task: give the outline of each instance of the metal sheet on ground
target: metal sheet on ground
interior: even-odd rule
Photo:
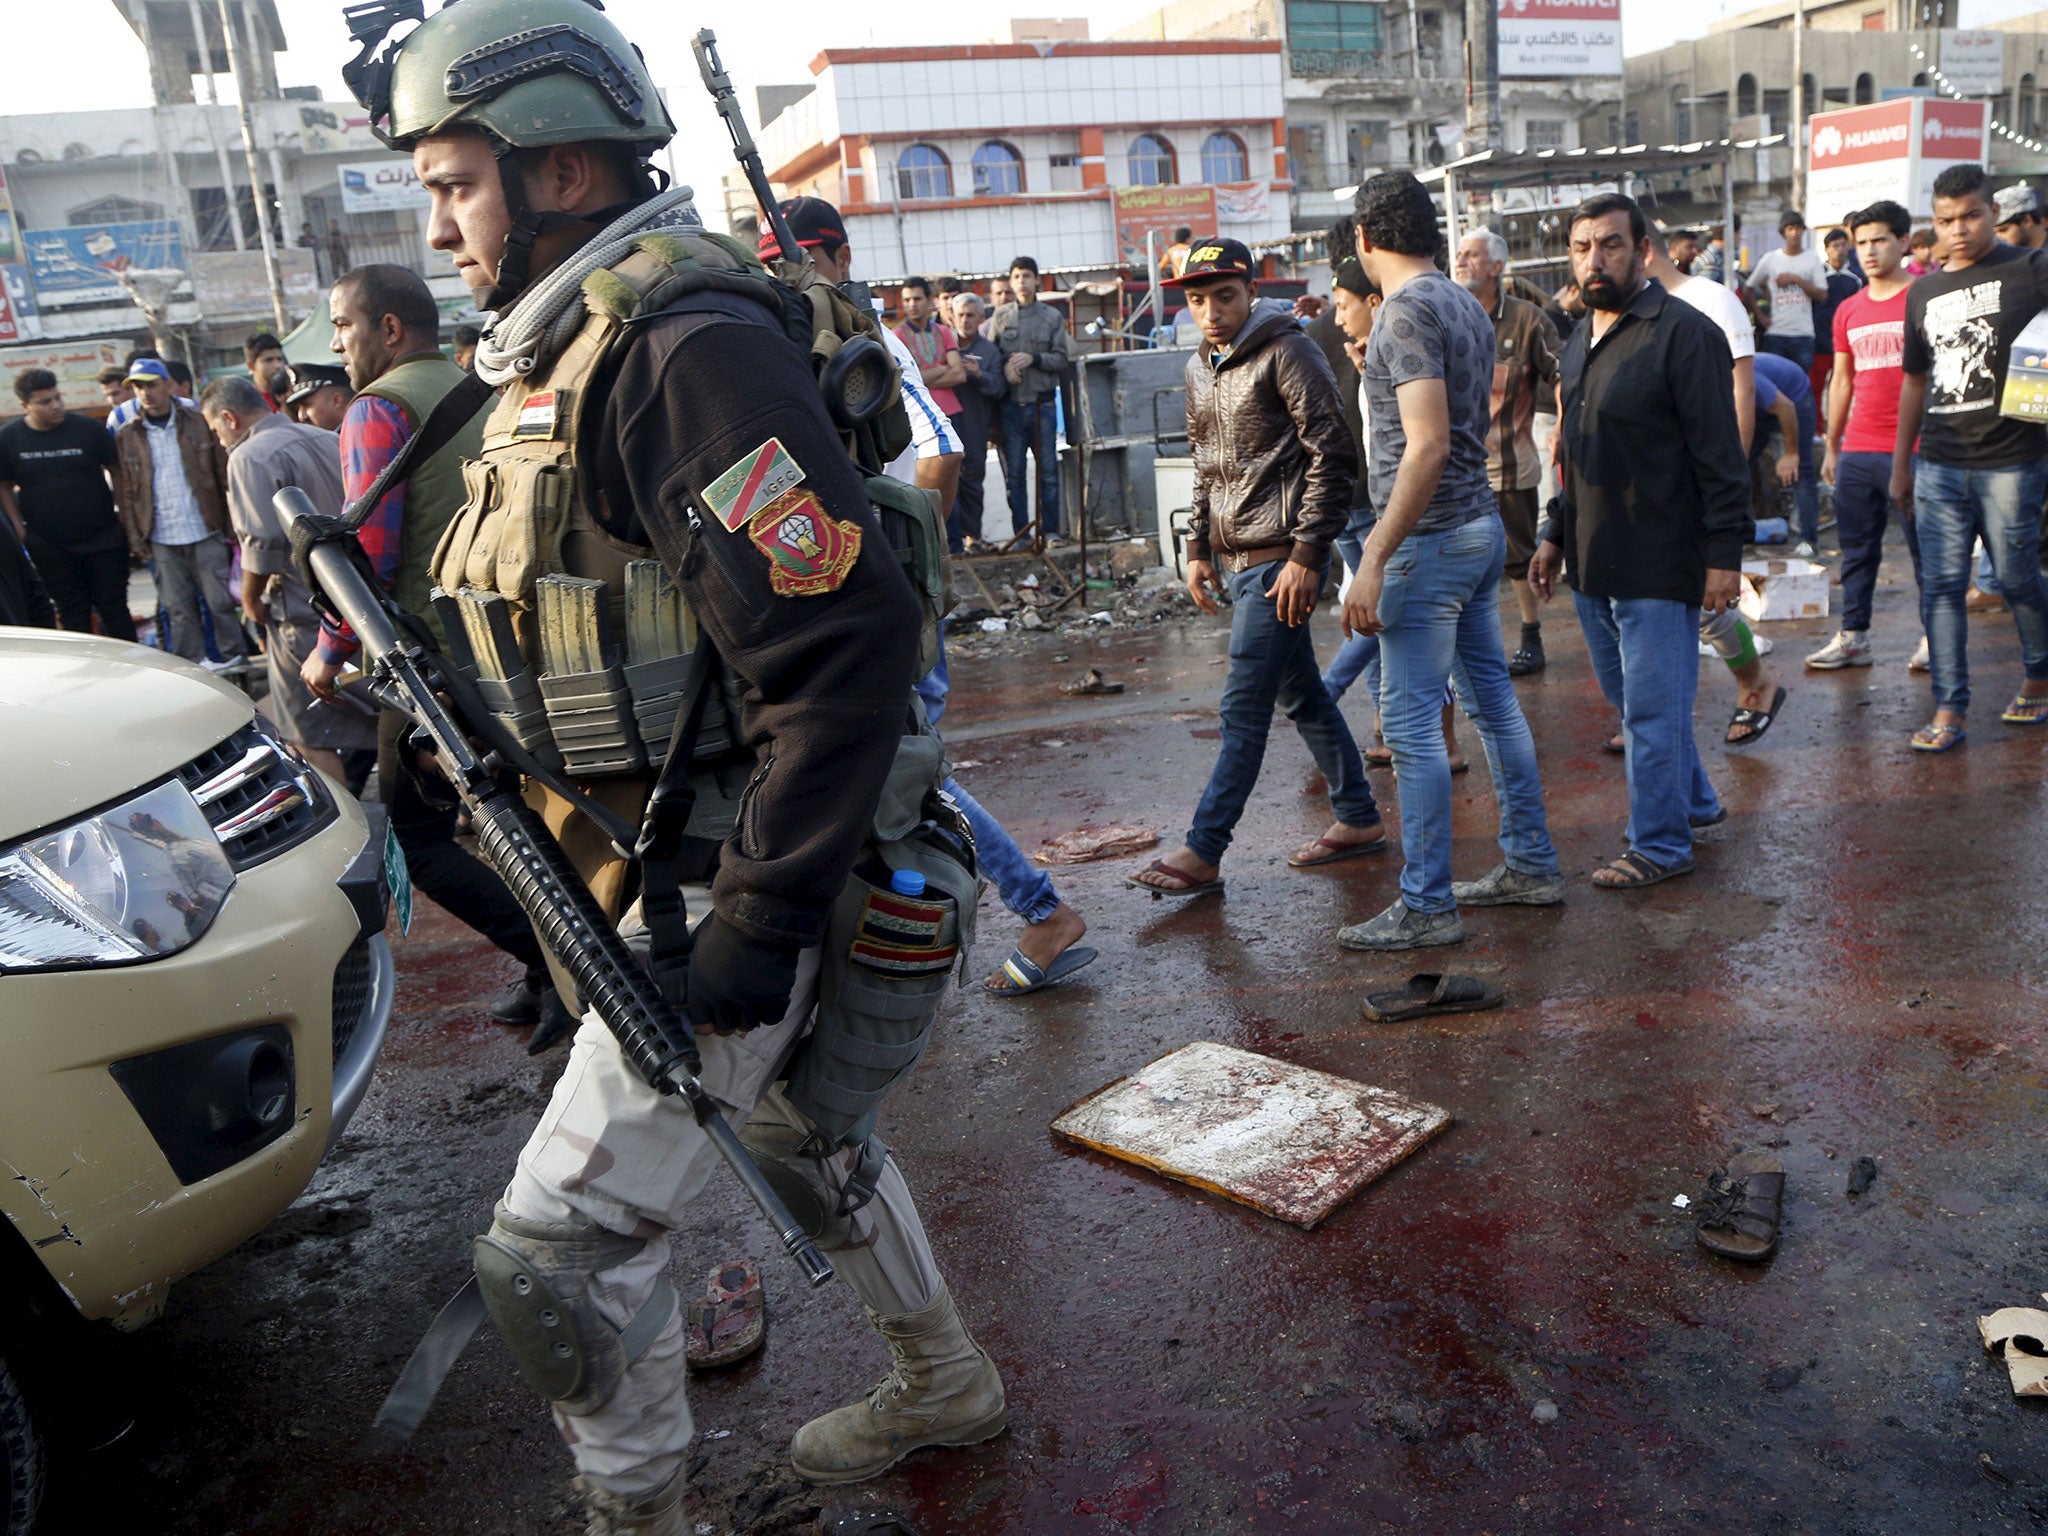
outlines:
[[[1074,1104],[1053,1122],[1052,1130],[1070,1140],[1254,1207],[1269,1215],[1310,1228],[1450,1124],[1450,1113],[1439,1107],[1356,1081],[1211,1042],[1196,1042],[1174,1051]]]

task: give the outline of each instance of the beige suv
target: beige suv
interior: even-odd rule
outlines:
[[[385,938],[384,836],[355,801],[269,735],[246,696],[187,662],[134,645],[48,631],[0,628],[0,1536],[21,1536],[33,1528],[46,1440],[74,1429],[82,1358],[162,1312],[169,1284],[220,1256],[265,1226],[299,1195],[366,1092],[391,1012],[394,971]]]

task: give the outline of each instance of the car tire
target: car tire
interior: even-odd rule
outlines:
[[[0,1536],[30,1536],[43,1490],[45,1466],[42,1441],[17,1385],[5,1362],[0,1360]]]

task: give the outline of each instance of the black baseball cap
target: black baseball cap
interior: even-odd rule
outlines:
[[[1255,280],[1256,272],[1251,252],[1245,244],[1235,239],[1211,237],[1196,241],[1179,276],[1164,283],[1163,287],[1177,289],[1205,282],[1238,277],[1248,282]]]
[[[333,385],[347,389],[351,386],[347,371],[343,366],[311,363],[295,363],[290,366],[290,389],[280,403],[286,405],[301,402],[322,388]]]
[[[780,209],[799,245],[807,248],[824,244],[843,245],[847,243],[842,216],[834,205],[816,196],[803,196],[782,201]],[[765,259],[781,255],[779,241],[772,223],[762,226],[756,253]]]

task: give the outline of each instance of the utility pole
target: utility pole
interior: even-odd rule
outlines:
[[[1794,0],[1792,48],[1792,81],[1790,94],[1792,123],[1789,139],[1792,152],[1791,207],[1803,213],[1806,197],[1806,168],[1807,160],[1806,127],[1809,105],[1805,100],[1804,72],[1805,0]]]
[[[276,331],[281,337],[289,328],[276,245],[263,188],[265,184],[258,156],[250,97],[250,78],[253,72],[243,55],[241,42],[232,23],[231,0],[217,0],[232,75],[236,82],[241,133]]]
[[[212,143],[223,188],[226,215],[234,247],[238,252],[246,249],[239,218],[238,200],[235,194],[235,185],[226,149],[221,140],[214,114],[205,115],[208,136]],[[186,0],[190,24],[194,34],[196,55],[205,78],[209,106],[218,107],[219,101],[204,19],[198,0]],[[140,7],[146,15],[149,0],[140,0]]]
[[[1467,155],[1502,148],[1500,97],[1498,0],[1466,0],[1465,8],[1467,108],[1464,151]]]

